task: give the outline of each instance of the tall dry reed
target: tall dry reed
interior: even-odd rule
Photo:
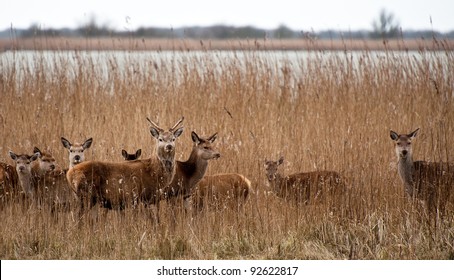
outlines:
[[[277,59],[276,52],[238,51],[227,54],[218,51],[144,53],[138,58],[135,53],[35,52],[24,56],[21,52],[5,54],[0,62],[0,161],[12,163],[6,152],[30,153],[35,145],[53,153],[62,168],[68,165],[67,152],[60,143],[61,136],[77,142],[93,136],[94,141],[86,156],[87,160],[122,161],[121,150],[143,149],[142,157],[151,157],[154,147],[145,117],[150,117],[162,125],[170,125],[181,116],[185,116],[185,131],[176,144],[177,159],[186,161],[191,149],[190,130],[204,136],[218,131],[217,149],[222,153],[221,159],[210,163],[208,173],[240,172],[251,180],[256,193],[241,210],[205,211],[192,217],[180,209],[161,205],[160,224],[151,219],[147,209],[126,209],[123,213],[112,211],[92,225],[78,226],[77,215],[65,211],[53,217],[45,206],[38,208],[18,203],[4,204],[0,213],[0,258],[5,259],[346,259],[447,259],[454,257],[453,209],[451,204],[446,215],[437,217],[437,223],[431,223],[420,206],[408,202],[396,172],[393,145],[389,137],[389,129],[405,132],[421,127],[421,134],[415,143],[415,158],[436,161],[453,160],[454,148],[450,139],[454,139],[454,56],[451,50],[436,52],[334,52],[284,53],[284,59]],[[265,158],[276,160],[282,154],[285,158],[284,169],[286,173],[327,169],[339,171],[347,178],[351,189],[346,198],[334,202],[338,205],[335,211],[322,205],[295,205],[263,193],[267,190],[263,165]]]

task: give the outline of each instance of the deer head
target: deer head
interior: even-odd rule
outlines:
[[[284,160],[284,158],[285,157],[281,156],[278,161],[265,160],[265,165],[266,175],[269,182],[271,182],[275,180],[277,176],[278,172],[278,166],[282,164]]]
[[[397,157],[404,160],[408,158],[407,157],[411,158],[412,156],[412,148],[411,144],[413,139],[416,137],[419,130],[419,128],[414,131],[408,134],[399,134],[391,130],[390,132],[390,136],[393,141],[394,139],[395,145],[395,149]]]
[[[166,131],[160,127],[154,122],[151,119],[147,118],[151,125],[150,130],[151,135],[156,139],[157,143],[157,155],[160,160],[164,163],[167,168],[172,168],[174,160],[175,154],[175,140],[181,135],[183,131],[183,127],[177,128],[184,120],[183,116],[176,124],[167,131]]]
[[[93,139],[91,138],[87,139],[86,141],[81,144],[80,143],[76,143],[72,144],[70,141],[63,137],[61,137],[61,141],[63,145],[69,152],[69,163],[70,161],[69,167],[71,168],[85,160],[84,155],[84,151],[90,147],[92,143]]]

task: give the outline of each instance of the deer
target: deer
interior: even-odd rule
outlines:
[[[64,171],[55,169],[55,161],[52,155],[46,152],[43,152],[36,147],[35,147],[33,156],[25,155],[16,155],[14,152],[10,151],[10,156],[16,163],[16,168],[19,180],[25,195],[33,200],[38,200],[39,203],[47,201],[53,213],[55,209],[64,207],[68,208],[69,204],[74,198],[68,186]]]
[[[153,204],[158,204],[161,197],[159,190],[169,185],[173,178],[175,173],[175,141],[183,133],[183,127],[178,127],[184,119],[183,117],[172,127],[167,132],[147,117],[147,120],[151,123],[150,132],[152,136],[156,141],[156,154],[149,158],[140,160],[117,162],[88,161],[78,164],[68,170],[67,179],[70,186],[79,199],[80,203],[80,217],[86,207],[89,209],[98,204],[107,209],[123,209],[127,206],[132,205],[136,205],[139,201],[146,205]]]
[[[19,185],[19,180],[15,167],[6,163],[2,162],[0,162],[0,198],[2,202],[13,199],[14,198],[18,191]]]
[[[70,141],[63,137],[61,137],[61,142],[65,148],[69,151],[69,168],[73,168],[76,165],[84,161],[85,160],[84,151],[92,146],[93,139],[91,138],[86,139],[83,143],[71,143]]]
[[[35,147],[34,146],[33,153],[38,153],[39,155],[38,159],[32,162],[32,175],[35,177],[40,177],[44,176],[47,172],[52,171],[56,169],[56,161],[55,159],[50,153],[46,152],[42,152],[39,148]]]
[[[32,172],[32,163],[38,159],[40,155],[39,152],[37,152],[31,155],[23,154],[17,154],[12,151],[9,151],[9,154],[13,161],[15,161],[15,167],[17,174],[19,182],[26,197],[33,199],[35,198],[37,192],[36,187],[35,179]]]
[[[250,193],[253,193],[250,180],[241,174],[235,173],[220,173],[222,174],[208,175],[202,178],[195,188],[191,196],[191,204],[196,210],[200,211],[204,208],[205,204],[209,204],[205,206],[213,205],[217,208],[230,204],[231,207],[236,207],[244,205]]]
[[[338,172],[325,170],[308,172],[295,173],[290,175],[284,176],[279,172],[278,168],[284,161],[284,157],[281,156],[277,161],[265,160],[265,166],[267,181],[270,188],[274,191],[277,196],[286,200],[293,200],[302,204],[314,203],[320,200],[328,194],[335,195],[345,192],[346,184],[344,179]]]
[[[432,214],[435,211],[443,212],[446,204],[452,195],[454,183],[454,164],[445,162],[413,161],[413,156],[412,143],[414,139],[418,134],[419,128],[408,134],[399,134],[390,129],[390,136],[394,143],[397,160],[397,170],[400,178],[403,184],[406,195],[412,200],[416,199],[422,202]]]
[[[195,185],[202,179],[206,172],[209,160],[213,159],[217,159],[222,155],[213,148],[213,143],[217,137],[217,132],[208,137],[200,137],[196,132],[192,131],[191,134],[191,138],[193,142],[193,147],[188,159],[185,161],[176,161],[176,172],[174,178],[168,186],[162,190],[164,197],[168,200],[176,197],[180,197],[184,200],[188,198]]]
[[[133,154],[129,154],[126,150],[122,149],[122,154],[123,158],[127,161],[137,160],[141,155],[141,149],[139,149]]]

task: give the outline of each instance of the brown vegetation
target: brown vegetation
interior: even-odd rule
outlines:
[[[371,51],[378,50],[397,50],[406,51],[413,50],[417,51],[424,50],[445,50],[454,48],[454,40],[400,39],[391,39],[387,40],[371,39],[332,40],[311,38],[303,39],[240,39],[236,40],[206,39],[201,40],[191,39],[168,39],[132,38],[119,37],[109,38],[105,37],[93,38],[37,37],[39,38],[24,38],[0,39],[0,51],[15,50],[56,50],[60,51],[65,50],[126,50],[130,51],[169,50],[191,51],[198,50],[322,50],[326,51],[331,50],[358,50],[356,51],[367,50]]]
[[[53,56],[41,51],[24,57],[18,52],[12,61],[4,53],[0,59],[0,161],[12,165],[8,150],[30,154],[34,146],[45,147],[62,166],[68,162],[67,152],[60,143],[61,135],[73,139],[94,138],[93,146],[87,151],[85,160],[118,162],[120,149],[144,148],[142,157],[149,157],[156,148],[149,132],[146,116],[166,125],[185,115],[185,131],[176,144],[175,160],[185,159],[192,145],[187,131],[196,130],[202,134],[218,131],[217,148],[223,157],[209,165],[207,175],[227,172],[244,174],[251,182],[256,195],[250,197],[241,212],[226,208],[221,211],[206,211],[192,218],[183,210],[176,210],[161,202],[160,224],[149,217],[149,209],[141,207],[109,212],[96,223],[79,226],[76,214],[60,211],[56,220],[44,209],[24,208],[16,203],[7,203],[0,212],[0,259],[360,259],[448,259],[454,257],[454,219],[452,202],[446,205],[447,215],[435,217],[439,223],[428,223],[429,216],[419,205],[408,200],[396,170],[393,146],[389,138],[389,130],[406,131],[421,126],[414,158],[436,162],[452,160],[454,132],[454,55],[448,48],[440,52],[423,51],[414,53],[388,51],[380,54],[366,51],[353,55],[349,52],[329,53],[315,51],[279,61],[276,53],[248,52],[235,51],[230,57],[215,51],[198,53],[184,52],[163,53],[161,58],[144,54],[140,59],[129,55],[124,62],[114,54],[101,58],[76,51],[67,56]],[[268,157],[277,158],[282,153],[286,159],[284,173],[289,174],[302,171],[335,170],[347,178],[350,189],[345,205],[334,210],[323,205],[306,205],[289,203],[272,195],[263,195],[267,190],[263,160]]]

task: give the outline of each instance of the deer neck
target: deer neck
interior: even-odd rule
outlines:
[[[25,173],[21,172],[18,172],[18,177],[23,190],[24,191],[26,195],[33,195],[34,191],[34,186],[33,188],[34,183],[34,179],[31,173],[29,172]]]
[[[405,158],[399,158],[398,165],[398,173],[404,185],[406,193],[411,196],[413,196],[414,192],[413,177],[414,165],[413,160],[411,155],[409,155]]]
[[[46,172],[41,169],[40,166],[39,162],[35,161],[32,163],[31,172],[32,177],[40,178],[44,176]]]
[[[175,170],[175,166],[174,162],[175,152],[173,151],[169,152],[161,151],[163,150],[158,150],[158,158],[160,161],[165,171],[169,173],[173,173]]]
[[[188,179],[188,183],[187,187],[190,188],[196,184],[202,179],[206,172],[208,165],[208,160],[202,159],[199,155],[198,157],[198,152],[196,147],[194,147],[191,153],[189,158],[185,163],[186,166],[187,164],[189,174],[186,174]]]
[[[280,191],[281,187],[280,187],[284,180],[283,176],[279,173],[276,173],[274,179],[270,181],[268,181],[269,183],[270,188],[276,193],[278,193]]]
[[[178,170],[171,184],[170,185],[169,196],[175,196],[181,194],[185,195],[189,193],[192,188],[202,179],[206,172],[208,164],[208,161],[203,159],[198,156],[196,147],[192,151],[188,160],[184,162],[178,161],[176,167]]]

